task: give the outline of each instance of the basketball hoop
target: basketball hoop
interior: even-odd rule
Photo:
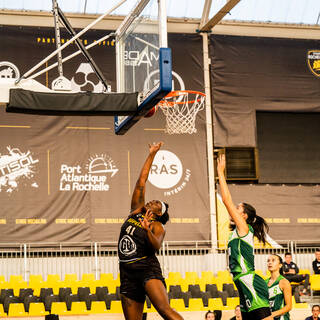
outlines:
[[[169,134],[182,134],[187,133],[192,134],[197,132],[197,129],[195,127],[195,123],[196,117],[198,112],[204,109],[205,103],[205,94],[197,91],[186,90],[182,91],[173,91],[168,94],[164,99],[160,101],[158,105],[161,109],[166,117],[166,125],[165,132]]]

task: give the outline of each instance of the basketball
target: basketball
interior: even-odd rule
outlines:
[[[151,117],[157,112],[158,106],[156,106],[154,107],[148,111],[148,113],[143,117],[147,118]]]

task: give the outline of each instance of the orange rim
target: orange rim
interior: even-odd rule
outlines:
[[[167,105],[172,106],[176,104],[179,104],[194,103],[195,101],[200,102],[203,96],[204,98],[205,96],[205,94],[199,91],[187,90],[178,90],[176,91],[172,91],[165,96],[159,103],[160,106],[164,106]],[[171,98],[177,97],[181,96],[186,95],[189,94],[199,95],[200,97],[197,98],[197,99],[185,101],[184,100],[180,101],[170,101],[166,99]]]

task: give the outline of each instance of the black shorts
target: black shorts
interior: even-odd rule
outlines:
[[[271,311],[270,308],[264,307],[263,308],[259,308],[254,310],[250,312],[241,312],[243,320],[256,320],[263,319],[271,315]]]
[[[139,302],[144,303],[146,295],[145,286],[146,282],[151,279],[158,279],[162,281],[165,287],[166,287],[165,281],[163,277],[160,265],[156,257],[148,257],[146,258],[134,263],[120,263],[120,293],[129,298],[135,301]]]

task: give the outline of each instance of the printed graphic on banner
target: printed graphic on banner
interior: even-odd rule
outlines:
[[[9,154],[0,154],[0,192],[4,190],[9,193],[18,190],[19,185],[28,183],[31,187],[38,188],[37,182],[33,179],[36,166],[35,166],[39,161],[38,159],[34,159],[30,151],[23,153],[17,148],[11,148],[9,145],[7,148]]]
[[[182,163],[176,154],[170,151],[166,150],[160,150],[156,155],[153,162],[149,175],[148,179],[150,183],[156,187],[161,189],[165,189],[164,196],[170,196],[178,193],[184,189],[189,181],[191,176],[191,169],[184,169]]]
[[[7,61],[3,61],[1,62],[0,63],[0,79],[17,79],[20,77],[20,73],[18,68],[12,63]]]
[[[107,181],[108,175],[111,179],[118,171],[118,170],[112,159],[108,156],[103,154],[101,155],[97,155],[90,157],[87,163],[83,169],[80,165],[72,166],[66,164],[62,164],[60,170],[61,175],[60,180],[60,184],[59,191],[109,191],[110,187]]]
[[[104,87],[102,83],[97,77],[92,67],[89,63],[81,63],[76,72],[74,76],[71,80],[71,87],[73,91],[89,91],[93,92],[98,93],[104,92]],[[112,92],[111,91],[111,86],[108,86],[108,91]]]
[[[320,77],[320,50],[309,50],[307,56],[307,63],[310,70],[316,77]]]

